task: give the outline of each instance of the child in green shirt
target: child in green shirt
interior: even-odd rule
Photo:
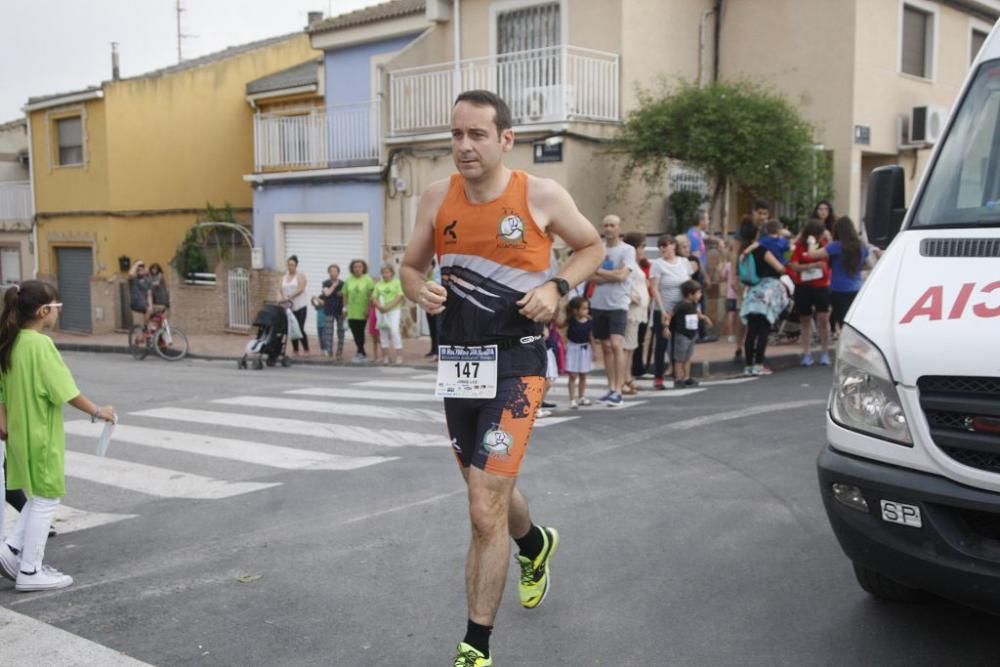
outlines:
[[[115,421],[113,406],[99,407],[81,394],[52,340],[40,331],[56,324],[62,306],[54,286],[38,281],[27,281],[6,291],[3,297],[3,310],[0,319],[0,434],[5,441],[10,488],[25,490],[29,497],[11,534],[0,542],[0,574],[15,581],[17,591],[36,591],[63,588],[74,583],[71,577],[42,564],[48,533],[56,508],[65,492],[64,464],[65,440],[62,417],[62,404],[67,403],[88,414],[95,420]],[[2,517],[0,513],[0,539],[3,535]]]

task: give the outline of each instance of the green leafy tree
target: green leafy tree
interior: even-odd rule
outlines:
[[[624,154],[623,177],[626,187],[637,179],[645,184],[650,195],[660,192],[669,160],[679,160],[709,177],[713,183],[712,208],[717,207],[727,183],[743,186],[756,196],[785,199],[789,193],[812,193],[815,178],[813,128],[783,96],[751,81],[728,81],[701,87],[688,81],[669,86],[662,83],[657,90],[639,90],[637,108],[629,113],[617,140],[618,147]]]

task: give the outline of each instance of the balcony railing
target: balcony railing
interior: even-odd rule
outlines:
[[[33,206],[31,194],[30,182],[18,182],[0,182],[0,221],[18,221],[27,222],[31,220],[33,215]]]
[[[449,126],[451,109],[454,99],[462,90],[487,89],[498,93],[510,106],[515,125],[576,120],[616,122],[621,120],[619,97],[619,55],[571,46],[560,46],[458,61],[417,67],[390,72],[390,135],[395,136],[441,131]]]
[[[315,169],[378,164],[381,154],[381,119],[377,101],[327,107],[327,111],[309,115],[257,114],[254,119],[255,167],[256,172],[282,170]]]

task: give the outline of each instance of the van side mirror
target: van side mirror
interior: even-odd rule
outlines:
[[[905,188],[904,169],[896,164],[873,169],[869,177],[864,221],[869,242],[883,250],[888,246],[899,231],[905,215]]]

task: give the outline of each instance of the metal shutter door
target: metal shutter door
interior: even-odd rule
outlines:
[[[285,258],[295,254],[299,260],[298,270],[304,274],[307,280],[306,293],[311,296],[320,294],[322,282],[327,279],[327,267],[331,264],[338,264],[341,269],[341,279],[347,278],[350,262],[355,259],[367,259],[362,223],[328,223],[284,223]],[[311,339],[310,344],[318,350],[319,346],[316,334],[315,309],[309,306],[305,332]],[[379,267],[370,267],[372,272],[376,273]]]
[[[90,283],[93,265],[92,250],[88,248],[56,248],[58,288],[60,299],[64,304],[59,322],[60,329],[86,332],[91,332],[91,316]]]

